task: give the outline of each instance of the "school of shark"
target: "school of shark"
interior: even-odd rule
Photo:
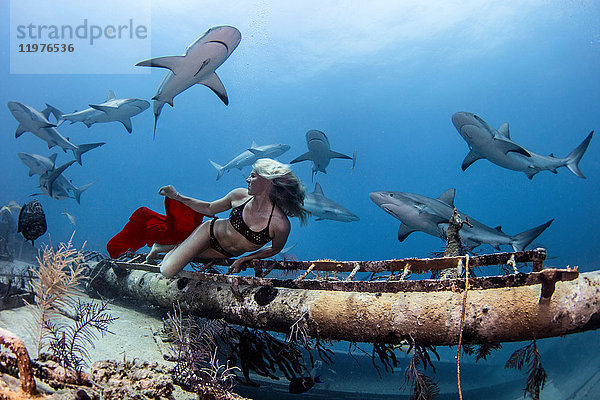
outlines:
[[[32,106],[16,101],[7,102],[8,108],[18,123],[14,138],[18,138],[25,132],[30,132],[47,143],[49,149],[55,146],[73,152],[74,160],[56,165],[57,152],[48,156],[23,152],[17,155],[29,169],[29,175],[39,175],[39,192],[31,195],[46,195],[55,200],[73,199],[80,204],[82,193],[92,186],[93,182],[77,186],[63,174],[75,162],[83,166],[82,155],[106,143],[75,144],[58,132],[59,127],[66,121],[83,123],[89,128],[98,123],[120,122],[130,134],[133,130],[132,119],[150,107],[148,100],[136,98],[118,98],[110,89],[104,103],[89,104],[89,108],[67,114],[49,103],[41,112]],[[159,116],[165,103],[173,107],[174,97],[197,84],[204,85],[213,91],[226,106],[230,103],[227,92],[216,71],[232,54],[242,40],[241,32],[233,26],[217,26],[211,28],[188,46],[183,55],[158,57],[138,62],[135,66],[164,68],[168,70],[152,99],[153,103],[154,123],[153,138],[156,134]],[[460,111],[451,116],[451,121],[468,146],[469,152],[462,163],[463,172],[479,159],[486,159],[505,169],[522,172],[530,179],[542,170],[557,173],[558,168],[565,167],[578,177],[586,178],[578,166],[593,137],[593,131],[573,150],[566,157],[542,156],[512,141],[507,122],[495,129],[476,114]],[[417,194],[394,191],[377,191],[369,194],[370,199],[384,211],[401,221],[397,239],[401,242],[413,232],[419,231],[445,239],[454,204],[454,189],[450,189],[436,199]],[[470,249],[486,243],[499,250],[501,245],[509,245],[516,251],[521,251],[552,224],[552,220],[515,236],[506,235],[500,227],[491,228],[471,218],[474,226],[464,228],[462,234],[464,245]],[[352,170],[356,163],[356,150],[352,156],[332,150],[326,133],[312,128],[305,135],[307,151],[291,160],[290,165],[310,160],[313,182],[318,172],[325,173],[332,159],[352,160]],[[261,158],[277,158],[291,149],[289,145],[281,143],[259,145],[254,141],[250,146],[224,164],[208,160],[217,172],[217,180],[233,169],[242,170]],[[313,192],[306,194],[305,207],[318,221],[325,220],[348,222],[360,220],[357,215],[325,196],[321,185],[317,181]],[[52,114],[56,122],[48,120]]]

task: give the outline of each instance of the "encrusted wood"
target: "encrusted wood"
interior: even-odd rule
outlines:
[[[400,343],[409,336],[420,344],[451,345],[457,343],[460,327],[464,279],[387,282],[399,290],[394,292],[374,291],[321,290],[319,286],[327,284],[331,287],[378,284],[383,282],[325,281],[305,280],[301,281],[285,280],[277,282],[263,278],[210,274],[184,273],[173,279],[169,279],[156,272],[156,266],[143,266],[152,272],[119,267],[110,261],[105,261],[100,264],[91,286],[104,295],[111,297],[130,296],[149,303],[169,309],[178,301],[183,312],[209,318],[222,318],[230,323],[287,334],[300,318],[306,318],[308,335],[326,339],[365,342]],[[548,269],[540,273],[519,274],[502,277],[471,278],[462,343],[486,343],[529,340],[536,338],[553,337],[600,327],[600,271],[578,275],[577,271]],[[262,294],[268,286],[271,295],[266,303]],[[553,282],[554,288],[551,297],[540,296],[541,292],[549,293]],[[313,285],[313,289],[308,290],[297,285]],[[409,290],[411,285],[420,290]]]

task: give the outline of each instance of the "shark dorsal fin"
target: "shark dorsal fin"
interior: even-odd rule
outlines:
[[[495,230],[502,231],[502,226],[498,226],[494,228],[497,229]]]
[[[257,144],[253,139],[251,146],[251,148],[255,148],[259,146]]]
[[[441,194],[441,195],[436,199],[452,207],[454,207],[454,200],[456,188],[450,188]]]
[[[50,114],[52,110],[50,106],[49,108],[48,106],[43,110],[42,109],[41,114],[47,119],[48,119]]]
[[[549,157],[551,157],[555,158],[555,156],[552,152],[551,154],[550,152]]]
[[[315,189],[313,193],[322,195],[324,196],[321,185],[317,182],[315,185]]]
[[[113,90],[109,90],[105,102],[112,100],[116,98],[115,93],[114,94]]]
[[[503,123],[498,129],[498,131],[499,135],[505,138],[510,140],[510,136],[509,125],[508,123]]]

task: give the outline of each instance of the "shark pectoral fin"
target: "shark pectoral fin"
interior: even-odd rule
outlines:
[[[222,83],[217,74],[213,72],[201,81],[197,82],[206,86],[212,90],[223,102],[226,105],[228,105],[228,99],[226,91]]]
[[[550,171],[554,174],[558,174],[558,171],[555,169],[551,169]]]
[[[89,104],[90,107],[99,111],[102,111],[108,114],[109,112],[117,110],[118,108],[117,106],[113,106],[99,105]]]
[[[330,149],[329,154],[329,158],[335,158],[348,159],[352,159],[352,157],[346,155],[338,152],[332,151]]]
[[[294,159],[295,160],[290,161],[290,164],[310,160],[312,160],[311,153],[309,152],[307,152],[303,154]]]
[[[105,102],[116,99],[115,92],[114,94],[113,90],[109,90],[106,98]]]
[[[510,152],[513,152],[521,154],[527,157],[531,157],[531,155],[526,149],[511,141],[506,140],[502,139],[497,139],[494,141],[494,145],[498,146],[500,150],[507,154]]]
[[[536,168],[530,165],[528,171],[523,171],[527,176],[530,180],[539,172]]]
[[[441,194],[437,199],[438,200],[452,207],[454,207],[454,200],[456,189],[454,188],[450,188]]]
[[[128,133],[132,133],[132,127],[131,120],[128,118],[124,119],[119,120],[124,126],[128,132]]]
[[[142,61],[134,65],[139,66],[144,66],[165,68],[171,70],[175,74],[177,74],[181,62],[184,58],[184,56],[167,56],[165,57],[160,57]]]
[[[19,124],[15,132],[15,138],[17,138],[22,135],[22,133],[26,132],[25,128],[20,124]]]
[[[403,242],[411,233],[415,231],[415,230],[410,228],[403,224],[401,224],[398,231],[398,240],[401,242]]]
[[[322,221],[323,219],[324,218],[318,217],[314,220],[317,221]]]
[[[483,158],[473,150],[471,150],[467,155],[463,161],[462,166],[462,170],[464,171],[471,165],[476,161]]]

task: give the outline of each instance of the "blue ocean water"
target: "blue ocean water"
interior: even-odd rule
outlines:
[[[233,25],[243,33],[240,45],[217,71],[227,91],[230,103],[227,107],[207,88],[198,84],[175,98],[174,107],[163,107],[154,141],[152,137],[154,119],[151,108],[133,118],[133,134],[128,134],[120,123],[62,125],[58,130],[75,143],[107,142],[83,156],[83,166],[73,165],[64,174],[76,184],[96,183],[82,195],[81,205],[70,199],[59,201],[37,195],[46,212],[49,232],[36,243],[69,241],[74,228],[62,213],[66,210],[77,219],[74,246],[106,253],[105,244],[123,225],[132,212],[141,205],[163,212],[163,197],[157,194],[159,187],[171,183],[183,194],[206,200],[220,198],[233,188],[243,186],[250,169],[228,172],[218,181],[209,160],[224,164],[255,142],[259,144],[286,143],[292,148],[278,159],[286,163],[306,151],[305,132],[314,128],[327,134],[333,150],[351,155],[356,149],[358,162],[352,171],[352,161],[333,159],[325,174],[319,173],[312,182],[309,162],[292,165],[310,193],[318,181],[327,196],[360,216],[360,222],[311,221],[304,228],[295,220],[288,243],[298,259],[374,260],[428,255],[443,248],[441,240],[416,231],[400,244],[397,239],[398,221],[377,207],[368,197],[370,191],[386,190],[416,193],[434,198],[449,188],[456,188],[455,206],[475,219],[514,235],[554,218],[554,222],[534,243],[548,249],[548,264],[559,267],[578,266],[582,271],[597,270],[600,217],[598,210],[600,164],[598,138],[593,139],[579,166],[588,179],[581,179],[562,167],[556,175],[544,170],[532,179],[481,159],[463,172],[460,166],[469,149],[449,120],[456,111],[475,112],[495,128],[508,121],[513,141],[537,153],[565,156],[591,132],[600,128],[600,6],[596,1],[563,1],[459,2],[368,2],[352,4],[340,1],[291,3],[266,1],[234,2],[183,1],[174,3],[152,1],[151,57],[182,54],[187,46],[213,25]],[[0,42],[2,87],[2,102],[19,101],[40,110],[47,103],[68,112],[102,102],[110,89],[119,97],[137,97],[150,101],[166,71],[154,68],[149,74],[10,74],[9,32],[4,28]],[[3,137],[0,151],[2,177],[1,206],[12,200],[22,204],[30,200],[39,182],[15,154],[28,151],[46,156],[58,151],[58,165],[73,159],[71,154],[47,148],[46,144],[28,132],[15,140],[16,121],[4,105],[0,114]],[[9,3],[3,1],[0,10],[3,26],[10,26]]]

